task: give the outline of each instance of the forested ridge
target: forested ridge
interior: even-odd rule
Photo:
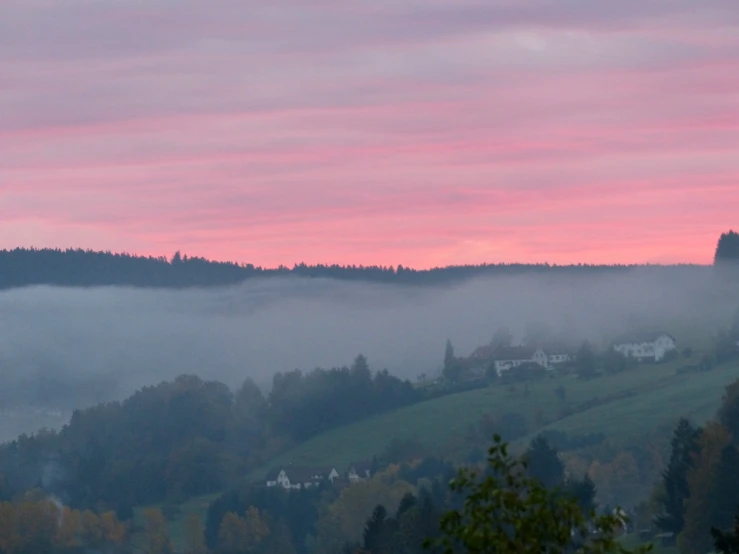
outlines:
[[[523,273],[578,273],[621,272],[640,267],[648,267],[658,271],[675,266],[602,265],[498,264],[461,265],[419,270],[398,266],[316,265],[296,264],[292,267],[265,268],[249,264],[213,261],[198,257],[189,257],[178,252],[169,258],[75,249],[29,249],[0,250],[0,289],[37,285],[51,285],[73,287],[112,286],[125,286],[159,288],[203,287],[233,285],[249,279],[261,277],[290,276],[382,283],[423,285],[428,284],[445,284],[483,276],[504,275],[515,275]],[[684,265],[700,270],[704,266]]]
[[[266,396],[249,378],[234,392],[222,383],[185,374],[171,382],[145,387],[122,402],[112,402],[74,412],[68,425],[59,431],[43,431],[0,446],[0,500],[40,487],[74,507],[85,509],[94,507],[124,511],[135,505],[167,501],[182,501],[194,495],[217,492],[288,446],[335,427],[420,400],[423,395],[408,382],[392,376],[385,370],[372,372],[363,356],[358,356],[352,366],[304,373],[298,370],[275,374],[271,392]]]

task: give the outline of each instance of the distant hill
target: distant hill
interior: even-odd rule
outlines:
[[[543,273],[624,271],[638,267],[662,268],[671,266],[606,265],[577,265],[563,266],[544,264],[489,264],[454,266],[424,270],[409,269],[404,267],[317,265],[296,264],[291,268],[282,266],[268,269],[252,265],[213,261],[198,257],[190,257],[177,253],[169,259],[162,257],[147,257],[128,254],[75,249],[26,249],[0,250],[0,289],[37,285],[52,285],[74,287],[107,286],[122,286],[172,288],[223,286],[237,284],[250,278],[278,276],[296,276],[382,283],[409,284],[445,284],[487,275],[498,275],[528,273]]]

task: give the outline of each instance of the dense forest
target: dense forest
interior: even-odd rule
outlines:
[[[624,518],[595,509],[593,482],[565,477],[556,451],[543,439],[535,439],[522,457],[512,457],[499,437],[495,437],[484,463],[459,469],[434,457],[392,466],[369,479],[345,488],[326,487],[291,492],[254,486],[234,489],[214,499],[207,511],[205,526],[197,513],[188,516],[183,526],[181,551],[190,554],[412,554],[427,552],[485,552],[510,553],[550,551],[573,551],[596,554],[633,552],[615,542],[625,524]],[[12,501],[0,502],[0,550],[5,554],[75,554],[87,552],[172,554],[175,550],[164,510],[153,506],[142,511],[138,521],[121,521],[115,513],[72,509],[34,490]]]
[[[368,282],[421,285],[435,285],[451,283],[478,277],[497,275],[517,275],[523,273],[573,273],[586,274],[617,271],[621,272],[638,267],[651,267],[658,270],[663,266],[612,265],[608,266],[588,265],[561,266],[546,264],[488,264],[457,266],[419,270],[402,267],[318,265],[295,264],[292,268],[282,267],[268,269],[248,264],[210,261],[199,257],[189,257],[178,252],[171,257],[147,257],[116,253],[79,250],[31,249],[0,250],[0,289],[37,285],[50,285],[80,287],[101,286],[124,286],[170,288],[220,286],[236,284],[255,277],[294,276]]]
[[[248,378],[235,392],[220,382],[202,380],[194,376],[181,376],[174,381],[144,388],[122,402],[113,402],[74,412],[69,423],[60,431],[43,431],[0,446],[0,500],[39,487],[76,508],[116,509],[121,517],[134,505],[165,501],[182,501],[193,495],[216,492],[289,446],[326,430],[421,400],[422,394],[408,382],[389,375],[387,370],[372,373],[364,356],[358,356],[352,366],[327,370],[317,369],[305,374],[298,370],[276,374],[268,397]]]
[[[420,554],[427,551],[423,546],[424,539],[439,536],[439,524],[446,510],[462,508],[464,497],[450,494],[448,483],[457,476],[457,468],[447,461],[431,456],[422,459],[392,464],[368,481],[339,490],[330,487],[287,494],[281,491],[247,485],[228,491],[210,504],[205,525],[206,544],[212,551],[225,554],[231,550],[230,533],[224,531],[234,523],[230,514],[239,514],[244,527],[248,518],[258,514],[275,533],[267,536],[273,545],[253,552],[275,552],[277,548],[274,543],[289,544],[292,552],[299,554],[319,553],[324,554],[358,553],[371,554]],[[545,487],[575,500],[584,514],[595,510],[595,487],[588,478],[567,477],[557,452],[543,437],[533,440],[523,456],[529,476],[540,482]],[[495,472],[483,462],[471,467],[482,475],[494,476]]]
[[[739,380],[726,388],[722,404],[715,418],[702,427],[696,427],[686,419],[682,419],[675,428],[672,440],[670,458],[662,480],[654,490],[651,500],[657,526],[663,531],[676,537],[680,550],[685,553],[710,551],[713,542],[711,528],[724,530],[732,528],[739,503]]]
[[[291,276],[402,284],[444,284],[482,276],[519,274],[523,272],[548,273],[622,271],[645,266],[629,265],[551,265],[547,263],[535,264],[486,264],[440,267],[424,270],[402,267],[365,266],[317,265],[296,264],[292,267],[263,268],[255,265],[213,261],[198,257],[189,257],[178,252],[169,258],[75,249],[53,249],[18,248],[11,250],[0,250],[0,289],[34,285],[52,285],[81,287],[118,285],[123,286],[172,288],[232,285],[254,277]],[[733,231],[721,234],[715,253],[715,263],[739,262],[739,234]]]

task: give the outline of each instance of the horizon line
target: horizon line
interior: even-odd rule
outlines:
[[[597,268],[625,268],[658,267],[666,268],[677,267],[714,267],[713,263],[708,264],[692,262],[658,263],[659,262],[595,264],[578,262],[565,264],[542,261],[528,262],[495,262],[485,261],[474,264],[452,264],[444,266],[434,266],[422,268],[407,266],[402,264],[392,265],[384,265],[342,264],[338,262],[309,264],[305,262],[293,262],[291,267],[283,264],[269,267],[248,262],[218,259],[200,256],[192,256],[177,249],[171,256],[163,255],[144,254],[122,251],[86,249],[79,247],[32,247],[19,246],[12,248],[0,248],[0,254],[22,251],[37,252],[55,252],[59,253],[82,252],[88,254],[108,255],[161,261],[173,266],[173,259],[179,254],[183,261],[196,259],[215,264],[226,264],[241,268],[248,268],[270,272],[286,270],[291,271],[301,267],[310,268],[371,269],[391,270],[396,273],[400,271],[427,272],[458,268],[482,268],[489,267],[572,268],[576,267]]]

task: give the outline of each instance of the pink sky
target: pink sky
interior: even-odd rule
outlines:
[[[160,255],[175,252],[272,266],[297,262],[429,266],[483,262],[632,263],[710,262],[719,233],[739,225],[739,17],[736,0],[342,0],[210,0],[3,0],[0,10],[0,246],[77,247]]]

